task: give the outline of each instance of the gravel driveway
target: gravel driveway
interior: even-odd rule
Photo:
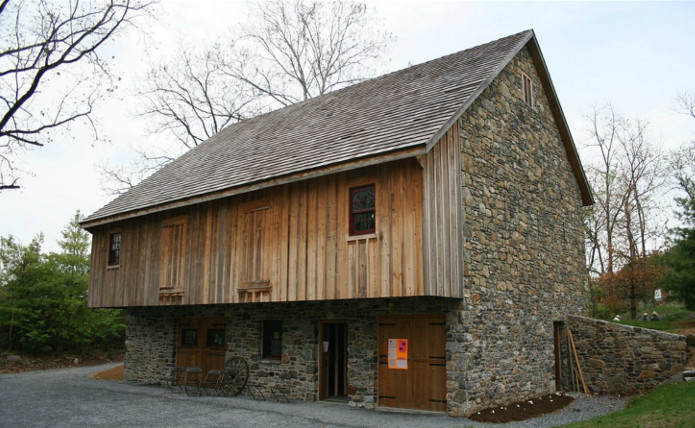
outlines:
[[[608,396],[600,397],[579,396],[570,406],[556,413],[527,421],[496,425],[479,423],[438,414],[420,414],[352,409],[344,405],[319,402],[297,402],[283,403],[258,401],[244,397],[188,397],[182,394],[165,391],[162,387],[125,382],[93,380],[89,376],[93,373],[111,368],[119,364],[85,367],[0,375],[0,426],[9,427],[197,427],[231,426],[236,427],[395,427],[552,427],[609,413],[624,408],[626,400]]]

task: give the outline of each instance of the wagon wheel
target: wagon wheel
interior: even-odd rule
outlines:
[[[244,388],[247,382],[249,374],[249,369],[248,364],[244,358],[236,356],[229,359],[225,362],[224,372],[220,387],[225,395],[238,395]]]

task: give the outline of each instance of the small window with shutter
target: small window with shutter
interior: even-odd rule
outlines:
[[[185,263],[186,249],[186,225],[187,221],[186,217],[178,217],[164,221],[162,229],[161,261],[160,278],[160,290],[183,290],[184,286]]]
[[[241,267],[241,282],[243,286],[250,287],[260,287],[269,286],[270,282],[265,264],[267,261],[263,251],[268,251],[266,247],[266,243],[270,237],[268,236],[270,223],[271,206],[268,204],[257,204],[244,210],[243,225],[243,239]]]

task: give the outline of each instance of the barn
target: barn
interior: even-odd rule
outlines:
[[[270,378],[293,400],[331,400],[363,408],[389,407],[441,411],[461,417],[487,406],[555,391],[561,383],[557,333],[568,315],[586,314],[587,291],[581,211],[593,202],[587,181],[534,32],[529,30],[395,72],[232,125],[169,164],[85,219],[81,225],[93,235],[89,297],[89,306],[127,309],[126,379],[148,382],[160,382],[174,366],[198,366],[205,371],[218,368],[231,356],[247,360],[251,378]]]

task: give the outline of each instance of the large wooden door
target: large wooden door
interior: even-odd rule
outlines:
[[[378,402],[380,406],[441,411],[446,410],[446,355],[445,351],[446,333],[446,324],[444,315],[392,315],[379,317],[378,344],[379,361],[378,386]],[[399,357],[403,357],[404,361],[389,363],[389,343],[396,343],[401,347]]]
[[[177,337],[177,366],[187,367],[192,366],[201,367],[204,376],[209,369],[223,369],[226,345],[225,337],[226,329],[226,322],[224,318],[183,318],[178,320]]]

